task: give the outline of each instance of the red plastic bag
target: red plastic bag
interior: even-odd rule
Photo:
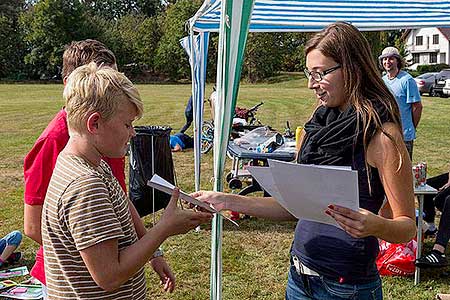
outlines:
[[[415,271],[415,260],[417,248],[417,243],[415,239],[407,243],[399,244],[392,244],[382,240],[380,240],[380,252],[377,258],[377,267],[379,271],[380,275],[389,276],[412,276]]]

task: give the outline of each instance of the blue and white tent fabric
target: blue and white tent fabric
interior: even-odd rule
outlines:
[[[201,130],[203,121],[204,97],[206,74],[206,60],[203,58],[207,57],[209,38],[209,32],[203,32],[196,35],[191,35],[180,40],[182,46],[188,54],[191,67],[191,71],[193,86],[192,84],[193,106],[193,114],[194,118],[193,122],[194,132],[194,162],[195,184],[195,189],[197,192],[200,188],[200,178],[201,170],[200,166],[201,152]],[[194,47],[190,46],[194,43]]]
[[[388,30],[406,28],[439,27],[450,26],[450,1],[416,0],[338,0],[319,1],[297,0],[255,0],[254,8],[251,20],[250,32],[312,32],[319,31],[331,23],[338,21],[345,21],[351,23],[360,30]],[[218,32],[221,14],[221,0],[217,1],[204,1],[210,4],[192,21],[194,30],[200,32]]]
[[[189,21],[190,37],[193,42],[194,33],[219,32],[219,53],[217,73],[218,101],[219,105],[216,109],[215,123],[214,152],[214,169],[215,181],[214,188],[217,192],[222,190],[222,175],[224,168],[226,148],[231,124],[231,114],[234,110],[239,86],[240,72],[242,65],[242,56],[246,43],[246,35],[243,30],[255,32],[316,32],[337,21],[343,21],[351,23],[360,30],[367,31],[406,29],[429,27],[450,27],[450,1],[428,0],[331,0],[327,1],[305,0],[206,0],[198,11]],[[210,298],[216,300],[221,299],[221,283],[222,273],[221,262],[222,230],[222,219],[217,215],[213,220],[211,243],[211,283]],[[207,47],[207,42],[204,48],[190,47],[197,50],[191,51],[191,56],[196,60],[191,60],[193,92],[194,97],[200,97],[204,92],[204,77],[195,77],[197,70],[206,69]],[[203,102],[203,98],[196,98],[196,103]],[[202,110],[196,110],[196,113],[202,114]],[[196,120],[202,120],[201,114]],[[246,15],[251,12],[251,17]]]

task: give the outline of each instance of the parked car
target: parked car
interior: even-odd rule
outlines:
[[[433,96],[448,97],[445,93],[444,95],[443,89],[445,85],[445,81],[448,77],[450,80],[450,69],[442,69],[437,75],[435,84],[431,87],[430,91],[430,95]]]
[[[445,84],[443,88],[443,96],[449,97],[450,95],[450,79],[447,79],[443,82],[445,82]]]
[[[419,91],[421,95],[425,93],[429,94],[431,96],[430,90],[431,92],[432,87],[436,82],[436,77],[437,79],[438,72],[429,72],[431,73],[426,73],[422,74],[415,78],[414,78],[417,84]]]

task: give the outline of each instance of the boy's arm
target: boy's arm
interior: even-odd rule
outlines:
[[[65,139],[49,138],[38,140],[30,151],[26,156],[24,160],[24,233],[42,246],[41,223],[41,218],[44,200],[57,158],[60,152],[64,147],[66,143]]]
[[[24,233],[29,237],[40,245],[42,245],[41,222],[42,213],[43,205],[32,205],[24,204]]]
[[[178,209],[176,205],[179,194],[177,190],[173,195],[160,221],[135,243],[119,251],[117,238],[109,239],[93,245],[80,251],[81,256],[95,282],[102,288],[107,291],[113,291],[117,289],[137,272],[148,261],[159,246],[168,236],[185,233],[194,228],[200,224],[211,220],[211,214]]]
[[[160,256],[156,256],[153,254],[151,259],[150,264],[155,272],[159,277],[165,291],[173,292],[175,286],[175,277],[171,269],[164,258],[164,257]],[[133,203],[129,199],[129,208],[135,228],[138,238],[140,239],[144,236],[147,231]]]
[[[135,207],[131,200],[128,200],[129,208],[132,219],[137,235],[139,239],[144,236],[147,231]]]
[[[168,236],[165,232],[154,227],[149,230],[147,234],[140,239],[139,241],[120,251],[118,249],[118,239],[113,239],[104,241],[93,246],[80,251],[81,256],[95,282],[103,289],[107,291],[114,291],[140,270],[151,257],[153,253],[158,247]]]

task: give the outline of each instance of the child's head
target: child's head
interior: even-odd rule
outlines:
[[[70,73],[78,67],[87,64],[91,62],[95,62],[98,66],[105,65],[117,69],[116,63],[116,59],[114,53],[110,50],[102,43],[98,41],[90,39],[80,41],[74,41],[67,45],[64,52],[63,57],[63,62],[62,77],[65,81],[70,74]]]
[[[103,66],[98,66],[93,62],[89,64],[79,67],[72,72],[68,78],[63,94],[66,101],[66,106],[68,125],[71,132],[80,134],[91,133],[95,133],[92,135],[111,135],[113,140],[115,135],[120,148],[126,144],[131,135],[134,135],[134,130],[131,123],[137,118],[141,118],[143,111],[143,105],[137,90],[125,75],[112,68]]]

